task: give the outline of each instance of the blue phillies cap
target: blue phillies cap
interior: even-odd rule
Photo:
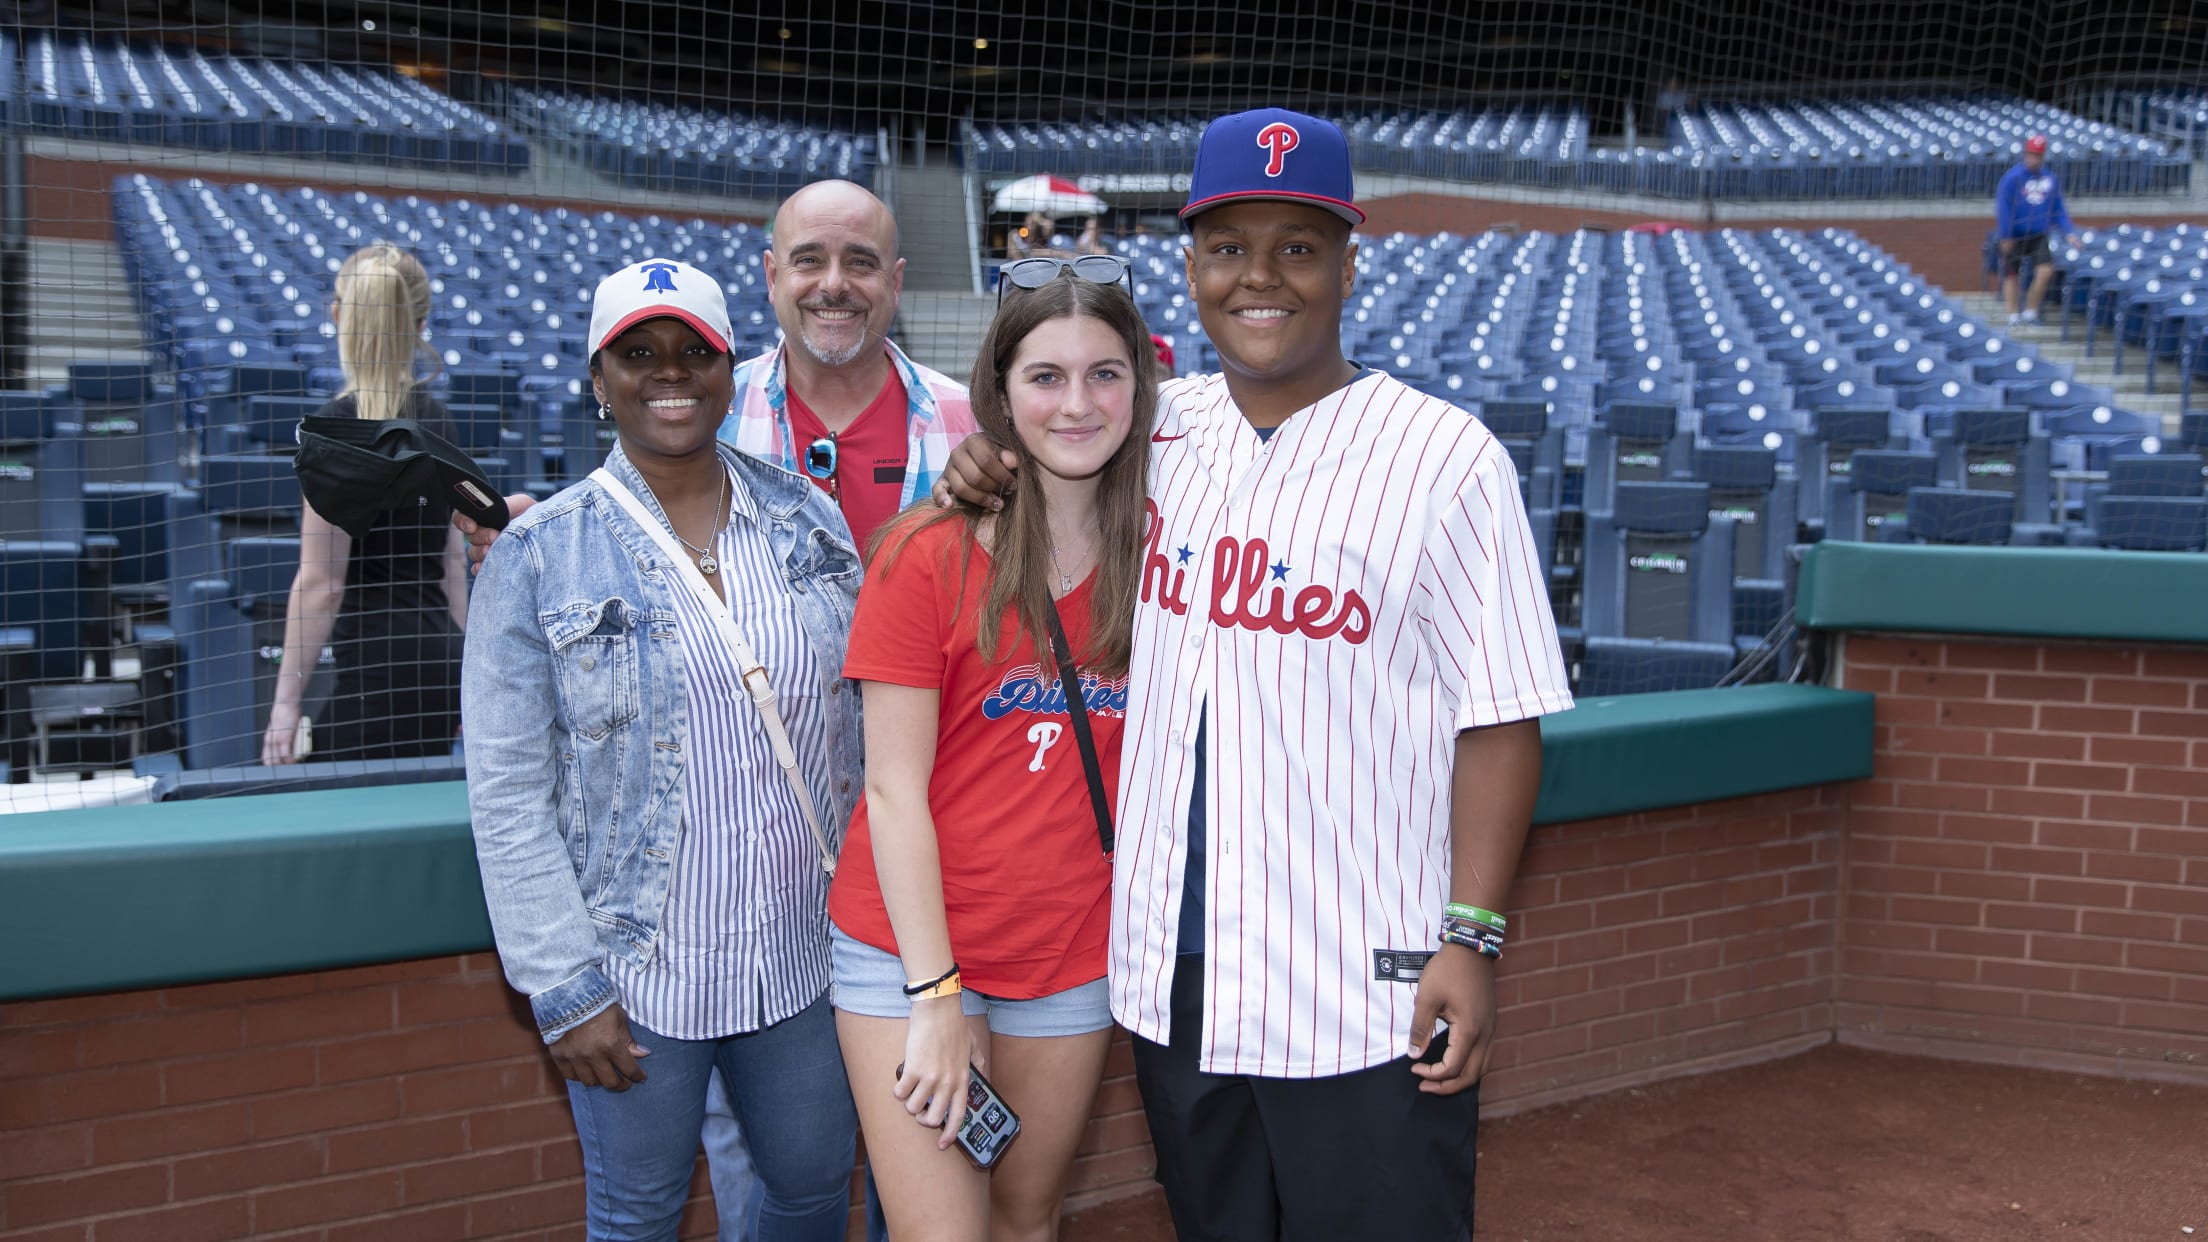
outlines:
[[[1229,115],[1212,121],[1202,135],[1191,180],[1190,199],[1178,214],[1184,220],[1212,207],[1243,199],[1299,202],[1321,207],[1355,225],[1365,221],[1365,214],[1354,205],[1353,171],[1347,141],[1339,127],[1322,119],[1284,109],[1270,108]]]

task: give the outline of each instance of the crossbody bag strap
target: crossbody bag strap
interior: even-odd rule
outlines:
[[[836,856],[808,788],[798,768],[795,751],[778,708],[778,699],[768,674],[735,621],[726,602],[714,593],[693,561],[677,547],[671,533],[614,474],[601,466],[589,476],[614,498],[673,561],[684,584],[704,605],[737,663],[743,685],[760,716],[777,763],[782,770],[816,842],[823,870],[832,877],[836,868]]]
[[[1115,847],[1115,836],[1109,804],[1104,792],[1101,768],[1069,644],[1055,603],[1046,611],[1051,644],[1072,727],[1076,737],[1096,821],[1101,848],[1106,856],[1111,855]]]

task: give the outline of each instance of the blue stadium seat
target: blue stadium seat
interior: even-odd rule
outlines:
[[[48,392],[49,420],[54,436],[80,439],[74,453],[81,466],[80,482],[176,482],[179,475],[178,427],[179,411],[174,388],[157,382],[152,369],[142,364],[92,363],[76,362],[68,365],[66,383]]]
[[[1980,93],[1876,98],[1704,99],[1669,118],[1667,132],[1633,134],[1625,150],[1591,145],[1592,120],[1582,108],[1500,102],[1479,110],[1436,111],[1386,106],[1338,115],[1359,171],[1424,178],[1596,191],[1687,200],[1823,201],[1837,198],[1988,197],[2030,133],[2048,133],[2065,179],[2081,193],[2164,191],[2188,184],[2191,161],[2170,136],[2145,136],[2025,99]],[[967,167],[992,178],[1016,174],[1164,174],[1188,168],[1202,118],[1135,114],[1103,118],[976,121],[967,126],[961,153]],[[2190,133],[2171,120],[2177,143],[2190,143]],[[563,99],[539,106],[573,108]],[[2187,117],[2181,105],[2166,115]]]
[[[679,106],[664,102],[583,96],[522,86],[511,91],[515,114],[525,128],[582,148],[589,166],[612,180],[643,189],[779,200],[809,182],[833,178],[871,185],[881,156],[874,137],[804,124]],[[1040,169],[1036,171],[1104,172],[1093,166],[1080,169]]]
[[[1509,449],[1519,470],[1522,489],[1528,509],[1553,510],[1560,506],[1565,440],[1563,428],[1549,426],[1549,408],[1546,402],[1489,401],[1480,403],[1478,416],[1489,431]]]
[[[364,65],[230,56],[196,46],[115,42],[74,33],[40,32],[26,40],[25,117],[31,131],[56,137],[334,160],[433,165],[465,171],[512,173],[527,169],[529,148],[490,117],[396,72]]]
[[[2014,408],[1956,410],[1948,433],[1933,436],[1943,484],[1970,490],[2007,492],[2015,502],[2012,519],[2035,541],[2045,536],[2053,520],[2049,446],[2046,436],[2033,432],[2028,412]]]
[[[2199,552],[2208,547],[2208,499],[2196,494],[2185,496],[2110,495],[2099,498],[2090,508],[2090,524],[2071,541],[2088,546],[2142,551]]]
[[[1708,446],[1692,451],[1691,479],[1710,488],[1711,513],[1727,517],[1734,526],[1735,559],[1733,573],[1738,578],[1774,580],[1782,577],[1785,548],[1795,541],[1796,479],[1778,472],[1775,450],[1746,446]]]
[[[185,588],[178,632],[184,655],[181,722],[186,766],[195,769],[256,763],[281,658],[286,607],[300,557],[300,540],[295,536],[240,536],[225,543],[220,577],[195,579]],[[324,674],[311,681],[305,701],[311,714],[327,692],[328,676]]]
[[[248,419],[247,402],[254,397],[269,396],[305,398],[309,395],[307,368],[301,366],[277,364],[246,364],[228,367],[213,374],[214,387],[206,397],[206,425],[210,428],[224,426],[242,426]]]
[[[81,583],[83,548],[80,542],[47,540],[0,540],[0,630],[27,630],[33,655],[29,673],[40,681],[70,681],[80,678],[87,653],[83,630],[88,617]]]
[[[2130,497],[2192,497],[2202,495],[2208,480],[2208,465],[2200,454],[2118,455],[2109,462],[2105,494]]]
[[[90,482],[83,484],[85,532],[88,538],[103,538],[114,542],[114,556],[109,568],[108,589],[124,620],[166,608],[171,587],[168,556],[169,499],[181,490],[177,484]]]
[[[322,408],[327,403],[320,397],[259,394],[245,397],[237,405],[237,421],[208,426],[205,437],[208,453],[219,456],[278,453],[288,457],[296,453],[298,444],[297,432],[301,420]]]
[[[72,485],[74,471],[55,461],[47,440],[48,399],[43,394],[27,392],[0,392],[0,539],[37,540],[53,530],[55,487]]]
[[[1587,515],[1585,625],[1589,638],[1613,637],[1680,642],[1730,642],[1734,526],[1730,519],[1712,516],[1711,490],[1707,484],[1679,482],[1618,484],[1614,509]]]
[[[1947,487],[1912,487],[1907,495],[1906,528],[1910,541],[1937,544],[2008,545],[2014,538],[2015,497],[2008,492]]]
[[[1851,459],[1858,450],[1888,448],[1894,440],[1892,412],[1887,408],[1834,406],[1817,411],[1814,426],[1797,451],[1798,517],[1814,536],[1822,537],[1828,513],[1839,506],[1841,496],[1847,491]]]
[[[578,481],[600,465],[618,438],[613,422],[596,417],[597,403],[586,397],[576,397],[565,403],[562,424],[562,479],[568,485]]]
[[[1618,483],[1614,510],[1588,514],[1585,549],[1584,638],[1580,658],[1579,693],[1590,696],[1714,685],[1733,666],[1736,649],[1732,633],[1732,522],[1711,514],[1710,488],[1702,483]]]
[[[266,455],[234,455],[202,459],[200,487],[179,489],[164,497],[167,513],[165,542],[168,556],[172,621],[184,658],[187,691],[207,632],[216,620],[198,608],[209,600],[228,597],[231,544],[241,539],[297,538],[302,501],[297,477],[288,458]]]
[[[1845,490],[1833,493],[1827,515],[1825,537],[1829,539],[1887,542],[1906,541],[1908,503],[1911,491],[1938,486],[1939,461],[1932,453],[1861,448],[1852,455]]]
[[[1586,480],[1583,504],[1590,511],[1611,508],[1617,487],[1627,482],[1663,482],[1686,474],[1694,442],[1676,406],[1648,403],[1610,405],[1603,413],[1600,423],[1586,431]]]

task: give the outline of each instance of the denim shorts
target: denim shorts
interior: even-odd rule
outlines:
[[[986,1015],[991,1033],[1015,1037],[1053,1037],[1084,1034],[1104,1029],[1112,1024],[1107,981],[1101,978],[1048,996],[1023,1000],[1000,999],[966,989],[960,993],[962,1010],[968,1017]],[[902,990],[907,981],[900,957],[856,940],[831,925],[833,976],[831,996],[834,1009],[858,1015],[904,1020],[910,1017],[912,1001]]]

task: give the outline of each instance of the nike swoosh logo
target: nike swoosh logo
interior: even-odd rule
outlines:
[[[1152,443],[1165,443],[1184,438],[1190,433],[1181,433],[1177,435],[1168,436],[1160,432],[1154,432],[1151,438]]]

